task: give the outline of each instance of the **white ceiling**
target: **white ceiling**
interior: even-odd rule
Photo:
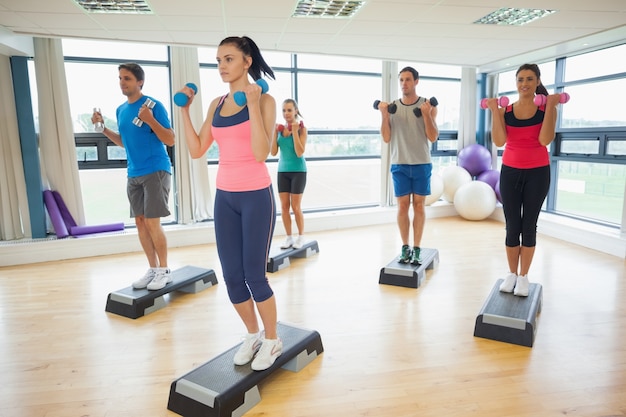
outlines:
[[[475,67],[484,73],[528,62],[537,62],[626,41],[626,0],[367,0],[354,17],[348,19],[296,18],[291,16],[297,0],[147,0],[155,14],[148,15],[88,14],[72,0],[0,0],[0,32],[0,46],[14,53],[16,48],[12,45],[21,41],[23,37],[69,37],[146,42],[174,45],[201,45],[214,46],[227,35],[247,35],[256,41],[262,50],[354,56],[382,59],[447,64]],[[558,12],[523,26],[476,25],[471,23],[501,7],[553,9]]]

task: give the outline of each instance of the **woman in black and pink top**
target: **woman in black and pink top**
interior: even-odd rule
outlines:
[[[540,78],[540,70],[536,64],[523,64],[516,73],[516,83],[519,96],[518,101],[504,108],[498,108],[498,99],[488,99],[487,104],[492,113],[492,133],[493,143],[500,148],[506,144],[503,155],[500,179],[500,191],[506,224],[506,236],[505,245],[509,271],[500,287],[500,291],[511,292],[518,296],[528,296],[529,288],[528,274],[535,251],[537,220],[550,185],[550,173],[548,147],[555,137],[558,103],[559,105],[560,94],[549,95]],[[537,106],[534,102],[535,94],[547,95],[546,105]]]

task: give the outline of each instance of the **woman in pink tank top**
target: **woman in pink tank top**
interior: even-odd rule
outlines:
[[[229,84],[229,93],[212,101],[199,133],[194,128],[189,115],[189,106],[193,100],[194,91],[186,86],[180,91],[188,96],[187,104],[181,107],[186,141],[192,158],[202,158],[215,140],[218,145],[220,156],[216,183],[215,210],[215,222],[216,244],[230,300],[245,325],[247,332],[241,345],[234,357],[234,365],[241,366],[250,362],[253,370],[260,371],[269,368],[282,353],[282,343],[277,333],[277,317],[276,300],[266,275],[267,261],[276,219],[276,205],[270,177],[265,162],[270,150],[271,136],[276,120],[276,101],[270,94],[262,94],[262,88],[248,79],[259,80],[264,75],[274,78],[273,71],[263,58],[256,44],[249,37],[226,37],[220,44],[217,51],[218,70],[223,81]],[[246,102],[241,106],[233,99],[236,92],[245,94]],[[257,311],[264,327],[261,333]]]

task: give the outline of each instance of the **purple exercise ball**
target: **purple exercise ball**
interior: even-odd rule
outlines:
[[[460,150],[457,157],[458,166],[465,168],[473,178],[485,171],[491,169],[491,163],[492,159],[491,152],[484,146],[477,144],[471,144]]]
[[[502,204],[502,200],[500,190],[500,180],[498,179],[494,187],[494,189],[496,196],[497,200]]]
[[[477,180],[485,182],[491,186],[491,188],[495,190],[496,183],[499,181],[500,174],[501,173],[497,170],[488,169],[477,176]]]

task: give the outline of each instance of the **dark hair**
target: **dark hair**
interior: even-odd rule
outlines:
[[[283,105],[291,103],[294,107],[296,111],[296,116],[298,116],[303,117],[300,111],[297,103],[294,99],[288,98],[283,101]]]
[[[119,65],[118,67],[118,71],[122,69],[128,70],[129,71],[134,75],[138,82],[139,81],[144,81],[145,79],[145,74],[143,69],[140,65],[135,63],[130,62],[128,63],[124,63]],[[140,88],[144,87],[143,86],[143,82],[141,86]]]
[[[540,70],[537,64],[522,64],[518,69],[516,73],[516,77],[521,71],[525,70],[529,70],[534,72],[537,77],[538,80],[540,81],[536,89],[535,94],[550,95],[545,87],[541,82],[541,77]]]
[[[403,72],[411,72],[415,81],[419,79],[419,74],[417,70],[410,66],[406,66],[408,67],[404,67],[401,71],[400,69],[399,75]]]
[[[252,58],[252,63],[248,71],[248,72],[255,81],[262,78],[262,73],[274,79],[275,79],[274,73],[271,67],[264,60],[258,47],[253,40],[246,36],[240,37],[235,36],[231,37],[228,37],[222,40],[219,45],[220,46],[227,44],[234,44],[244,55]]]

